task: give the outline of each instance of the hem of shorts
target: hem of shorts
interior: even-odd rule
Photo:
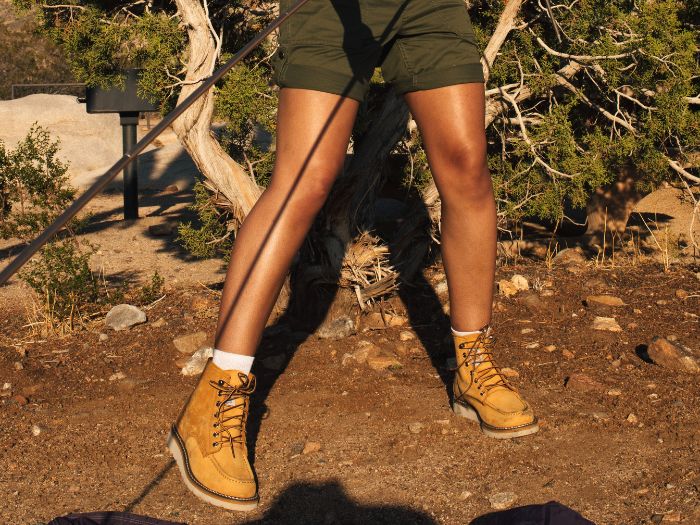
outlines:
[[[413,75],[411,78],[393,81],[392,84],[397,93],[402,94],[417,91],[433,89],[466,83],[485,83],[482,66],[479,62],[478,64],[467,64],[446,69],[430,70],[418,75]]]
[[[339,95],[350,98],[362,102],[366,94],[368,88],[368,84],[363,84],[355,78],[344,75],[330,70],[309,66],[288,64],[285,69],[283,75],[275,81],[280,88],[289,88],[306,89]]]

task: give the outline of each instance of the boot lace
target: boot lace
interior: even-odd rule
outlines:
[[[217,396],[223,399],[216,402],[217,411],[213,414],[216,419],[213,425],[214,429],[213,437],[218,439],[211,444],[215,447],[231,446],[234,450],[233,444],[245,445],[245,428],[248,412],[250,396],[255,389],[255,378],[239,372],[238,377],[241,384],[234,386],[224,380],[210,381],[210,385],[217,390]]]
[[[515,390],[508,382],[503,375],[500,368],[495,362],[492,354],[495,340],[494,336],[488,333],[487,327],[485,327],[473,342],[463,342],[459,344],[459,349],[465,351],[462,353],[463,361],[459,366],[465,366],[469,367],[473,380],[476,384],[481,396],[496,388],[506,388],[510,390]]]

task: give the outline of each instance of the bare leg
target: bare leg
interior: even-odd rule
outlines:
[[[441,237],[443,261],[447,278],[450,301],[450,315],[453,328],[460,331],[472,331],[481,328],[491,321],[496,251],[496,209],[492,184],[487,167],[484,122],[485,105],[483,83],[470,83],[406,94],[406,100],[420,129],[435,182],[440,194],[442,206]]]
[[[300,247],[316,215],[325,201],[332,185],[343,164],[350,135],[359,104],[354,100],[316,91],[297,89],[282,89],[280,95],[278,115],[276,160],[271,182],[245,220],[235,241],[222,295],[215,345],[220,350],[251,356],[255,354],[262,332],[276,300],[294,256]]]

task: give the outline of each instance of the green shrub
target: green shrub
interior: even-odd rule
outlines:
[[[195,202],[189,207],[197,213],[199,225],[189,222],[185,222],[179,225],[177,240],[189,253],[198,258],[208,258],[219,256],[228,257],[232,244],[226,222],[230,219],[230,214],[224,209],[217,207],[211,193],[203,183],[197,182],[194,187]]]

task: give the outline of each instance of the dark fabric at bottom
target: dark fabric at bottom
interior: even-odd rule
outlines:
[[[74,514],[56,518],[46,525],[187,525],[184,523],[159,520],[154,518],[121,512],[92,512],[94,513]]]

